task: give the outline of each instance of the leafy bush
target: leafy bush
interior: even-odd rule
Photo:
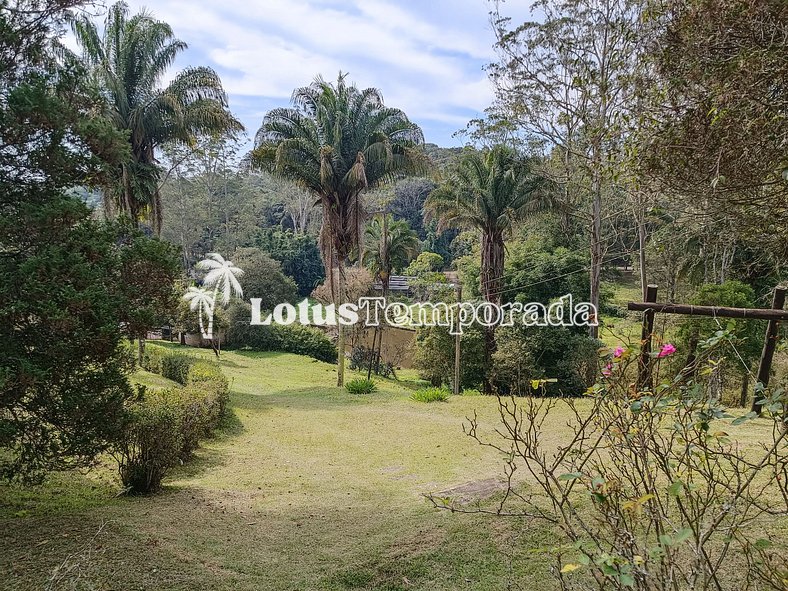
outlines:
[[[149,368],[159,367],[169,377],[185,384],[184,387],[151,391],[141,390],[136,400],[128,407],[128,420],[112,451],[118,461],[121,480],[128,491],[137,494],[155,492],[160,488],[162,479],[173,466],[190,458],[202,439],[209,437],[220,424],[229,400],[229,382],[216,364],[195,359],[187,355],[158,350],[154,347],[148,347],[147,363]]]
[[[435,387],[430,387],[417,390],[411,394],[410,398],[415,401],[427,403],[436,402],[447,402],[449,398],[450,394],[449,390],[445,388]]]
[[[526,327],[516,325],[511,327],[501,327],[496,332],[497,350],[493,357],[492,381],[499,393],[516,395],[539,394],[531,388],[531,381],[551,378],[557,380],[549,383],[541,392],[549,396],[580,396],[592,384],[597,374],[598,366],[597,352],[602,343],[583,334],[563,327]]]
[[[362,378],[358,378],[346,383],[345,387],[349,393],[359,395],[372,393],[378,389],[374,381]]]
[[[162,360],[168,353],[164,350],[158,347],[146,347],[141,364],[142,368],[150,372],[158,374],[162,374]]]
[[[298,324],[288,325],[250,326],[251,311],[249,304],[235,303],[228,309],[229,325],[227,335],[227,349],[247,348],[257,351],[281,351],[308,356],[318,360],[330,363],[336,361],[337,351],[335,346],[325,333],[318,329]]]
[[[169,470],[179,463],[183,442],[182,430],[174,427],[182,420],[182,410],[165,396],[160,395],[156,392],[148,394],[141,390],[140,399],[129,406],[127,422],[114,448],[114,455],[118,461],[121,480],[129,493],[135,494],[155,492],[160,489],[162,480]]]
[[[450,334],[447,326],[421,327],[416,332],[414,367],[419,370],[419,376],[428,381],[434,386],[448,384],[453,380],[455,356],[455,336]],[[483,383],[485,374],[484,351],[484,335],[478,326],[466,327],[461,337],[460,352],[461,357],[460,372],[460,387],[476,388]]]
[[[670,587],[678,589],[785,589],[785,549],[775,517],[788,511],[788,450],[785,427],[788,393],[779,386],[759,393],[764,400],[764,417],[759,420],[757,442],[749,439],[754,431],[729,432],[757,417],[754,412],[734,418],[715,395],[710,379],[723,338],[736,338],[730,331],[698,344],[698,371],[690,375],[676,374],[664,360],[673,350],[653,351],[648,358],[655,386],[636,391],[631,382],[640,358],[635,346],[622,347],[606,355],[607,366],[600,382],[591,387],[582,406],[567,398],[549,401],[533,396],[517,399],[499,398],[500,421],[490,436],[483,435],[475,416],[466,430],[473,439],[506,455],[505,475],[525,470],[538,487],[540,495],[528,495],[531,485],[514,484],[510,478],[504,499],[489,512],[527,518],[561,533],[550,555],[558,589],[648,591]],[[559,421],[563,429],[554,430],[555,441],[539,436]],[[435,505],[454,509],[451,499],[433,498]],[[545,511],[544,507],[563,507],[561,511]],[[479,512],[489,511],[490,507],[480,506]]]
[[[164,377],[184,385],[188,382],[189,371],[195,360],[193,357],[182,353],[165,353],[161,359],[161,369],[160,373]]]

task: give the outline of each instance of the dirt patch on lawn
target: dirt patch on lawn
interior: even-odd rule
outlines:
[[[487,479],[472,481],[432,494],[435,498],[450,498],[454,503],[466,504],[482,500],[488,498],[496,493],[506,490],[506,482],[496,478],[489,478]]]

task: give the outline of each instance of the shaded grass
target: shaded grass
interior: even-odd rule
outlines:
[[[83,562],[84,579],[100,589],[137,589],[502,589],[512,579],[527,587],[543,579],[547,571],[541,558],[509,564],[514,546],[530,547],[552,537],[543,529],[529,527],[527,538],[514,542],[521,529],[514,521],[504,523],[475,515],[453,515],[436,510],[422,495],[470,482],[500,477],[502,460],[464,436],[461,424],[474,412],[491,427],[497,420],[496,400],[482,396],[456,397],[438,407],[409,401],[410,389],[394,381],[378,379],[378,392],[359,398],[335,386],[335,367],[288,353],[223,352],[219,363],[231,381],[231,413],[218,437],[206,442],[192,461],[168,478],[164,494],[146,498],[113,498],[119,487],[109,466],[85,476],[63,473],[38,489],[1,488],[0,498],[0,571],[9,574],[0,587],[14,589],[41,588],[54,568],[67,557]],[[191,354],[211,359],[210,350],[189,350]],[[347,380],[363,375],[348,371]],[[179,345],[148,343],[173,349]],[[155,380],[142,374],[147,386]]]

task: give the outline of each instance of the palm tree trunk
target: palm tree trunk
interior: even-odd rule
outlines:
[[[499,306],[502,299],[502,281],[504,262],[504,244],[502,232],[497,230],[492,232],[484,232],[482,236],[482,261],[481,266],[482,290],[485,300]],[[485,363],[484,390],[486,394],[492,394],[493,389],[488,374],[492,367],[492,356],[497,349],[495,340],[494,327],[484,327]]]
[[[338,340],[337,371],[338,375],[337,380],[337,386],[340,387],[344,386],[345,354],[345,333],[343,324],[338,321]],[[338,263],[338,276],[337,313],[339,306],[343,303],[344,289],[344,284],[345,280],[342,260]]]

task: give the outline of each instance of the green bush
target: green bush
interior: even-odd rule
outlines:
[[[447,402],[449,398],[450,394],[449,390],[445,388],[431,387],[417,390],[411,394],[410,398],[415,401],[428,403],[435,402]]]
[[[322,330],[300,324],[286,325],[251,326],[249,322],[251,317],[250,305],[242,303],[234,303],[228,310],[228,326],[226,347],[229,349],[246,348],[257,351],[279,351],[308,356],[321,361],[332,363],[336,361],[337,355],[337,348]]]
[[[128,409],[126,426],[114,447],[114,454],[118,460],[121,479],[128,492],[136,494],[155,492],[160,488],[162,479],[170,468],[190,458],[201,440],[211,436],[222,420],[229,400],[229,382],[217,365],[211,362],[198,360],[184,354],[158,351],[151,358],[150,368],[159,366],[164,376],[186,384],[182,387],[151,391],[142,389],[137,399]]]
[[[345,387],[349,393],[359,395],[372,393],[377,390],[375,382],[367,379],[359,378],[346,383]]]
[[[149,347],[145,347],[145,351],[141,365],[146,370],[153,373],[160,374],[162,373],[162,361],[167,352],[158,347],[147,346]]]
[[[186,354],[180,353],[168,353],[164,354],[161,360],[161,375],[164,377],[184,385],[188,383],[189,370],[196,359]]]
[[[141,494],[159,491],[162,480],[169,470],[179,463],[183,442],[182,430],[174,427],[180,423],[182,411],[180,407],[172,403],[167,396],[162,396],[157,393],[150,395],[144,393],[128,409],[128,420],[114,449],[114,455],[118,461],[120,477],[128,493]]]

